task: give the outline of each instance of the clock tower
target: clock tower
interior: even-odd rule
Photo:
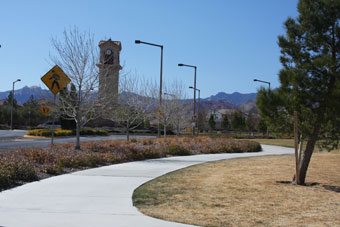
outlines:
[[[99,89],[98,94],[99,102],[106,105],[109,104],[113,104],[117,103],[118,96],[119,76],[119,72],[122,68],[120,64],[120,52],[122,48],[120,41],[113,41],[110,39],[106,41],[100,41],[98,45],[100,49],[100,63],[96,64],[99,69]]]

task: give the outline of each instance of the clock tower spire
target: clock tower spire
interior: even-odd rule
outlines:
[[[105,105],[117,103],[118,96],[119,76],[119,72],[122,68],[120,64],[120,52],[122,48],[120,41],[113,41],[110,39],[106,41],[100,41],[98,45],[100,49],[100,63],[96,64],[99,69],[99,89],[98,94],[99,102]]]

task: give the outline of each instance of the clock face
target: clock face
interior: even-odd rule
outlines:
[[[112,50],[108,49],[105,51],[106,56],[107,55],[111,55],[112,54]]]

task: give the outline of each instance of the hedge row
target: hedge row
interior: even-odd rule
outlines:
[[[0,153],[0,190],[25,182],[33,181],[39,178],[63,173],[73,171],[80,169],[130,161],[156,158],[165,157],[171,155],[185,155],[213,153],[257,152],[261,150],[260,144],[252,141],[243,141],[218,138],[200,137],[195,138],[185,137],[175,137],[167,139],[132,139],[128,142],[124,140],[90,141],[82,143],[82,151],[75,150],[73,143],[56,145],[49,148],[24,148],[6,151]]]
[[[1,157],[0,155],[0,191],[2,190],[21,183],[22,182],[29,182],[33,181],[38,180],[38,177],[35,169],[31,162],[27,160],[23,159],[18,159],[14,157]]]
[[[27,135],[34,136],[41,136],[50,137],[52,133],[50,129],[35,129],[33,130],[29,130],[27,133]],[[83,129],[82,129],[80,131],[80,135],[108,135],[108,131],[104,130]],[[54,135],[57,136],[67,136],[76,135],[76,131],[74,130],[64,130],[59,128],[54,131]]]

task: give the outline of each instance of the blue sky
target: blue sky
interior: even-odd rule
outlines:
[[[277,75],[281,67],[279,60],[280,50],[277,44],[277,36],[284,33],[283,23],[290,16],[297,17],[297,0],[161,0],[118,0],[104,1],[76,0],[40,1],[36,0],[28,1],[5,0],[0,2],[0,77],[0,91],[11,90],[13,80],[19,78],[23,81],[16,84],[16,88],[35,85],[46,88],[39,79],[53,66],[49,60],[49,53],[53,51],[50,39],[56,36],[60,38],[64,29],[76,26],[81,30],[90,30],[94,35],[97,43],[103,39],[117,40],[122,42],[121,62],[125,67],[125,71],[136,71],[139,75],[159,81],[160,48],[134,44],[135,39],[164,45],[164,62],[163,75],[164,81],[180,80],[188,87],[193,85],[193,69],[189,68],[177,67],[178,63],[197,65],[197,88],[201,89],[201,97],[207,97],[220,92],[231,93],[237,91],[243,93],[256,92],[261,84],[252,82],[254,78],[270,81],[273,88],[279,86]]]

